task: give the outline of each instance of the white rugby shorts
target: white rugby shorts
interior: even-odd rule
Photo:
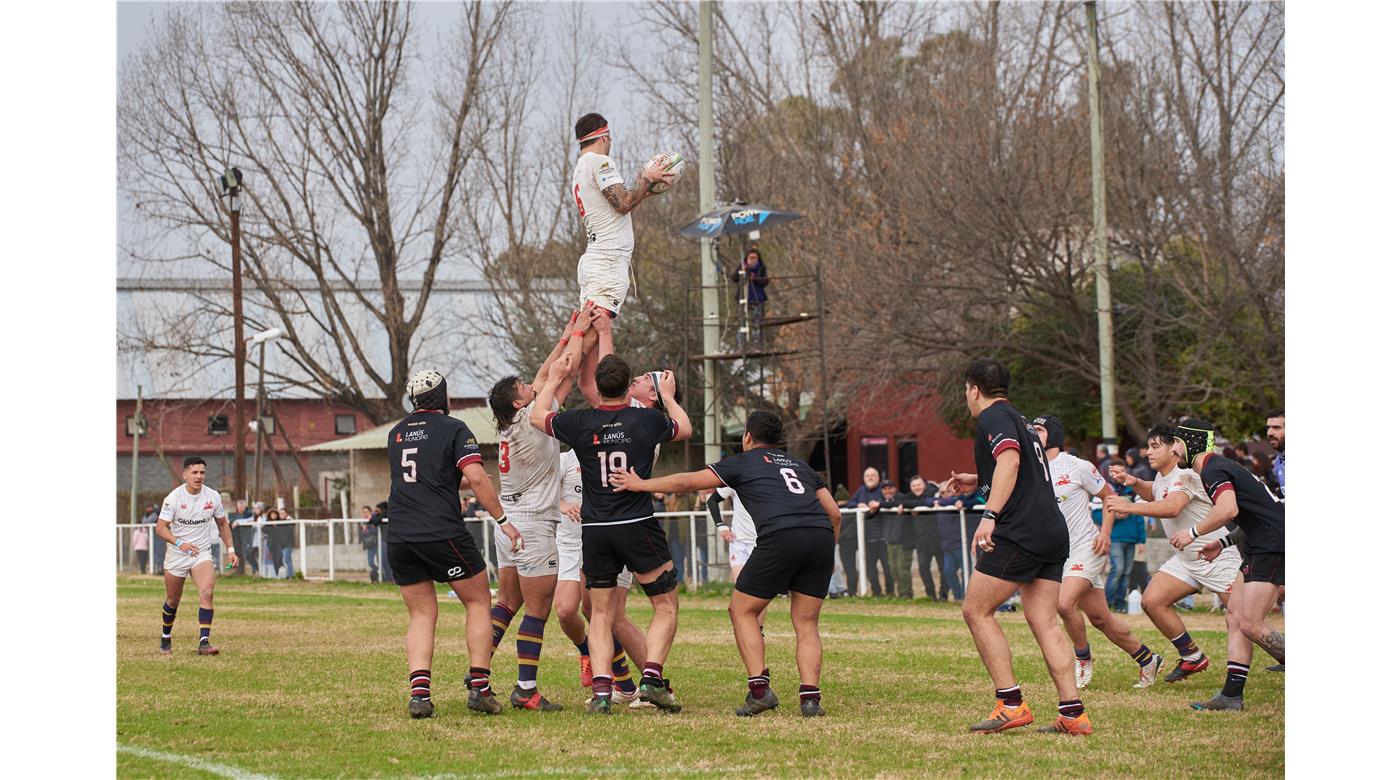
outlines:
[[[1093,588],[1104,589],[1111,562],[1108,555],[1097,555],[1093,552],[1092,543],[1071,547],[1069,555],[1064,565],[1062,577],[1078,577],[1089,580]]]
[[[556,542],[556,534],[559,523],[551,519],[525,518],[510,518],[511,524],[520,532],[524,548],[519,552],[514,552],[510,541],[499,525],[494,529],[497,569],[515,567],[520,576],[535,577],[556,575],[558,568],[558,556]]]
[[[189,555],[174,545],[167,544],[164,566],[164,572],[181,577],[187,577],[195,566],[206,561],[212,565],[212,557],[209,549],[202,550],[195,556]]]
[[[1241,565],[1241,557],[1237,548],[1233,547],[1224,550],[1214,561],[1196,560],[1187,560],[1182,555],[1174,554],[1158,569],[1159,574],[1164,572],[1197,590],[1204,589],[1215,593],[1229,594]]]
[[[580,306],[590,300],[614,313],[618,313],[630,287],[630,253],[589,250],[578,259],[577,276],[580,289]]]
[[[729,545],[729,561],[732,568],[742,567],[747,561],[753,553],[755,547],[754,543],[742,541],[737,538]]]

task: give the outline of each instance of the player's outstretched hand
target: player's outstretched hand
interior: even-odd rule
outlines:
[[[995,527],[995,522],[989,518],[984,518],[979,524],[973,537],[973,546],[978,550],[982,552],[989,552],[994,549],[994,543],[991,538],[993,532]]]
[[[1205,544],[1198,552],[1198,558],[1207,562],[1214,561],[1223,551],[1224,547],[1220,540],[1214,540]]]
[[[955,489],[963,491],[969,491],[975,489],[978,483],[977,475],[968,473],[951,472],[950,480],[949,484]]]
[[[524,546],[523,538],[520,533],[511,522],[508,521],[500,526],[503,532],[511,542],[512,546],[512,553],[518,553],[524,550]]]
[[[1126,497],[1114,495],[1104,500],[1104,509],[1115,513],[1120,516],[1126,516],[1131,514],[1131,503]]]
[[[661,377],[660,389],[664,397],[674,399],[676,388],[676,382],[674,373],[670,370],[662,370]]]
[[[643,479],[636,473],[634,468],[629,468],[625,471],[619,470],[612,471],[609,475],[609,481],[615,492],[644,492],[642,485]]]
[[[666,176],[665,165],[667,161],[666,155],[656,155],[643,167],[642,176],[649,184],[665,180]]]
[[[1170,542],[1175,549],[1179,550],[1183,550],[1194,540],[1189,529],[1183,529],[1175,534],[1170,538]]]
[[[1131,487],[1138,482],[1138,478],[1128,473],[1122,465],[1110,465],[1109,471],[1109,475],[1112,480],[1118,484]]]

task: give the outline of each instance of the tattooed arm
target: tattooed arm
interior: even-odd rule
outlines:
[[[627,214],[636,208],[639,203],[650,195],[649,188],[652,183],[643,172],[639,175],[634,189],[629,190],[622,184],[614,184],[601,191],[618,214]]]

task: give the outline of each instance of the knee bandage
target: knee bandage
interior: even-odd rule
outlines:
[[[677,576],[675,570],[671,569],[666,571],[650,583],[642,583],[641,587],[643,591],[647,596],[652,597],[663,595],[676,589],[678,582]]]

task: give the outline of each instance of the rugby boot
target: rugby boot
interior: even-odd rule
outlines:
[[[1203,711],[1242,711],[1244,707],[1243,697],[1226,697],[1222,693],[1218,693],[1205,702],[1194,702],[1190,705],[1194,710]]]
[[[645,701],[666,712],[675,713],[681,711],[682,705],[675,696],[669,684],[669,679],[664,679],[661,686],[654,686],[644,683],[640,687],[640,698]]]
[[[802,699],[800,702],[801,715],[804,717],[820,717],[826,714],[825,710],[821,707],[819,700],[813,699]]]
[[[611,699],[606,697],[595,697],[587,704],[586,713],[608,715],[612,714]]]
[[[970,730],[974,733],[996,733],[1028,725],[1035,720],[1028,706],[1023,701],[1020,706],[1013,708],[1007,706],[1002,699],[998,699],[996,706],[987,718],[973,725]]]
[[[1155,683],[1158,673],[1164,662],[1162,656],[1158,654],[1154,654],[1147,665],[1140,667],[1138,682],[1134,684],[1133,688],[1147,688],[1151,686]]]
[[[1197,661],[1189,661],[1185,659],[1179,659],[1176,666],[1165,678],[1165,682],[1170,683],[1174,683],[1184,679],[1198,672],[1206,670],[1209,665],[1209,658],[1203,654]]]
[[[197,654],[202,656],[207,655],[209,656],[218,655],[220,651],[219,647],[211,645],[209,642],[205,641],[200,643],[197,650]]]
[[[434,706],[432,702],[429,698],[421,696],[412,696],[409,701],[408,708],[411,718],[415,719],[432,718],[434,711]]]
[[[621,706],[626,705],[630,707],[636,703],[640,694],[639,690],[635,688],[629,693],[615,686],[611,695],[611,702],[616,705]]]
[[[514,708],[545,712],[555,712],[563,710],[563,706],[550,702],[544,698],[538,687],[528,691],[516,685],[510,697],[510,703]]]
[[[493,693],[488,690],[483,693],[480,689],[472,688],[468,695],[468,709],[486,714],[498,714],[503,710],[502,706]]]
[[[580,684],[583,688],[591,690],[593,674],[592,676],[591,658],[587,655],[579,655],[580,679]]]
[[[1092,679],[1093,673],[1093,659],[1075,659],[1075,679],[1077,688],[1082,689],[1086,687]]]
[[[780,701],[770,686],[762,698],[755,699],[751,692],[747,695],[744,704],[735,710],[736,717],[751,717],[765,711],[776,708]]]
[[[167,638],[162,638],[159,647],[159,652],[163,655],[170,655],[172,652],[171,640]]]
[[[1040,733],[1058,733],[1081,736],[1092,734],[1094,730],[1085,712],[1074,718],[1070,718],[1063,715],[1057,715],[1056,719],[1051,725],[1042,727],[1036,730]]]

